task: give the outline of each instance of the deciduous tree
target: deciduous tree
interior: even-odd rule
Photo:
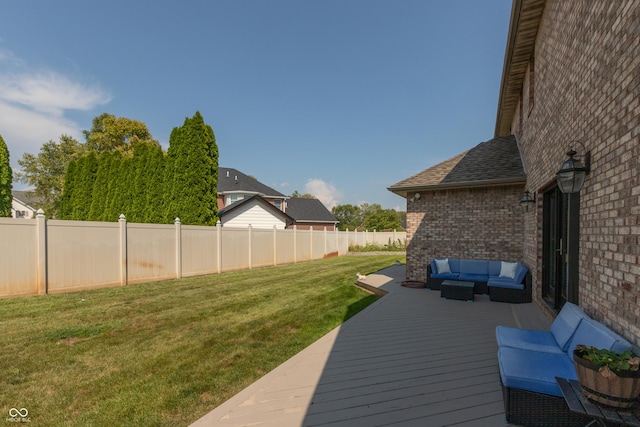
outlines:
[[[18,162],[22,170],[16,174],[19,181],[28,184],[33,190],[28,192],[30,196],[34,196],[41,201],[34,203],[34,208],[42,208],[49,218],[59,217],[59,206],[65,181],[65,173],[70,162],[86,153],[85,146],[69,135],[62,135],[57,142],[51,140],[42,146],[37,156],[26,152]]]
[[[106,150],[111,151],[117,150],[128,156],[132,155],[134,147],[140,142],[144,142],[159,146],[159,143],[153,138],[146,125],[140,121],[123,117],[116,117],[112,114],[104,113],[92,119],[92,129],[83,131],[86,141],[89,150],[99,152]]]

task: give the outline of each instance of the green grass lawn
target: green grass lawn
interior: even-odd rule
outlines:
[[[0,322],[2,333],[0,352],[0,421],[5,421],[11,408],[28,408],[32,426],[120,426],[124,425],[165,426],[187,425],[199,418],[331,330],[377,299],[353,285],[357,272],[368,274],[406,259],[397,255],[342,257],[283,266],[106,289],[63,294],[0,300]]]

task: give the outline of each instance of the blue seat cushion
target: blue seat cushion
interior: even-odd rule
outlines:
[[[535,351],[562,354],[567,354],[558,345],[553,334],[548,331],[523,329],[504,326],[497,326],[495,331],[496,335],[496,340],[499,347],[509,347]]]
[[[579,325],[582,319],[588,317],[581,308],[574,304],[569,302],[566,302],[551,326],[550,331],[553,335],[559,347],[566,352],[570,341]]]
[[[524,289],[524,284],[520,283],[516,283],[513,279],[502,277],[490,277],[487,283],[488,286],[493,287],[501,288],[520,289],[520,290]]]
[[[432,278],[442,279],[457,280],[458,280],[459,276],[459,273],[453,273],[433,274],[433,273],[429,276]]]
[[[465,281],[483,282],[487,282],[489,278],[488,274],[475,274],[471,273],[461,272],[459,276],[460,280]]]
[[[559,377],[577,380],[577,375],[573,363],[566,354],[549,353],[506,347],[500,347],[498,351],[498,360],[501,379],[504,386],[555,396],[563,396],[554,378]]]

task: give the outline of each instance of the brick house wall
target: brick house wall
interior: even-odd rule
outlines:
[[[517,139],[528,176],[526,188],[536,193],[537,209],[524,215],[524,245],[522,249],[525,264],[533,267],[534,295],[539,298],[541,285],[542,217],[541,197],[544,190],[555,184],[555,174],[566,157],[569,144],[582,153],[582,145],[573,142],[579,140],[591,151],[592,161],[591,171],[580,194],[579,285],[579,302],[584,311],[640,346],[640,38],[640,0],[592,1],[547,0],[538,31],[533,58],[524,81],[521,97],[511,128]]]
[[[523,215],[519,205],[524,189],[522,185],[511,186],[423,191],[420,198],[407,203],[407,277],[416,280],[426,281],[426,266],[431,259],[438,257],[522,261],[523,229]]]

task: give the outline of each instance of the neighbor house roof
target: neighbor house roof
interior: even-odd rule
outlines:
[[[12,197],[31,209],[36,210],[36,209],[32,207],[36,204],[41,203],[41,198],[37,196],[33,195],[33,193],[29,191],[12,190]]]
[[[501,83],[494,137],[512,134],[511,125],[518,103],[527,69],[534,51],[536,37],[546,2],[545,0],[513,0],[511,15]]]
[[[285,195],[262,183],[256,179],[245,174],[236,169],[219,167],[218,172],[218,177],[217,190],[219,194],[239,193],[250,194],[258,194],[264,197],[286,198]]]
[[[406,198],[407,192],[416,191],[503,185],[526,182],[526,176],[517,144],[514,135],[500,137],[480,143],[475,147],[454,157],[395,184],[387,189]]]
[[[338,221],[335,217],[324,205],[319,199],[293,198],[287,199],[286,213],[296,220],[296,222],[302,222],[333,223],[337,223]]]

